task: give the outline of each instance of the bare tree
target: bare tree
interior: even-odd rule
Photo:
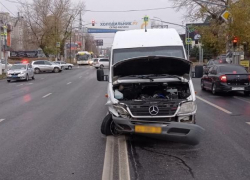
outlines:
[[[84,11],[85,6],[83,2],[78,2],[77,4],[73,4],[71,0],[34,0],[31,4],[26,3],[22,3],[21,11],[25,20],[27,24],[27,28],[32,35],[39,47],[43,50],[46,55],[51,54],[56,54],[56,52],[61,52],[63,55],[63,51],[66,39],[70,36],[72,30],[71,28],[74,23],[76,18],[79,13]],[[60,49],[56,48],[56,42],[60,42]]]

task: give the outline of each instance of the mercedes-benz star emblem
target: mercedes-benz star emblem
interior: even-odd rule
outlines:
[[[153,105],[154,106],[151,106],[149,107],[149,111],[150,115],[154,116],[158,114],[159,112],[159,108],[158,107]]]

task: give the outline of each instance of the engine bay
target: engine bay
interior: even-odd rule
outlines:
[[[189,84],[185,82],[160,82],[154,83],[150,82],[152,83],[125,83],[114,85],[114,92],[115,98],[121,101],[134,100],[175,100],[179,99],[180,100],[184,100],[186,99],[191,95],[189,87]]]

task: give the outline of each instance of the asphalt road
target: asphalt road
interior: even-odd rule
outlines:
[[[106,83],[97,83],[96,78],[95,69],[87,66],[66,71],[57,74],[51,73],[35,75],[35,81],[31,80],[27,82],[17,82],[7,83],[6,80],[0,80],[0,180],[32,180],[49,179],[53,180],[90,179],[101,179],[102,173],[105,149],[106,139],[100,132],[100,123],[107,110],[104,105],[106,101],[105,95],[106,91]]]
[[[105,106],[106,83],[96,81],[95,68],[85,66],[57,74],[51,73],[36,75],[36,80],[27,82],[18,82],[8,83],[4,80],[0,80],[0,180],[38,180],[42,179],[57,180],[96,180],[101,179],[102,175],[105,153],[106,139],[100,132],[100,125],[107,110]],[[199,79],[194,79],[195,89],[199,98],[197,102],[198,106],[197,119],[197,124],[201,126],[206,130],[199,145],[193,146],[140,136],[127,136],[127,142],[131,180],[137,180],[187,180],[191,179],[204,180],[236,180],[250,180],[250,97],[245,97],[241,94],[220,95],[214,96],[209,92],[201,91],[199,85]],[[123,163],[114,161],[114,174],[120,170],[116,168]],[[116,157],[120,151],[115,147]],[[116,174],[114,179],[118,179]]]
[[[141,180],[150,180],[154,179],[159,180],[190,180],[194,179],[201,180],[246,180],[250,179],[250,122],[250,97],[244,97],[243,94],[238,93],[226,95],[221,94],[214,97],[210,92],[200,90],[200,79],[194,79],[194,84],[197,96],[213,104],[223,108],[231,113],[231,115],[202,101],[197,99],[198,110],[196,118],[198,124],[206,130],[199,145],[193,146],[150,138],[139,136],[134,136],[128,137],[128,148],[130,160],[131,175],[132,179]]]

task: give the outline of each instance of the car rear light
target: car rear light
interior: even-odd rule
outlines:
[[[224,75],[220,76],[221,83],[222,82],[226,83],[227,81],[227,77]]]

